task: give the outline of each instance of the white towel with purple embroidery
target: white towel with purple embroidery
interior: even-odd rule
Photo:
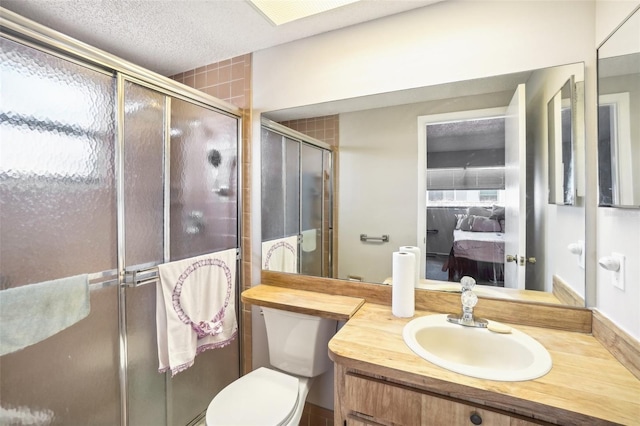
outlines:
[[[224,347],[233,341],[237,335],[237,325],[235,309],[236,287],[236,248],[228,250],[164,264],[158,266],[159,276],[156,293],[156,312],[159,372],[171,370],[172,376],[190,367],[194,362],[195,356],[205,350]]]
[[[263,265],[262,269],[266,270],[282,272],[297,273],[298,249],[298,238],[295,234],[294,236],[268,241],[262,242],[262,255]]]

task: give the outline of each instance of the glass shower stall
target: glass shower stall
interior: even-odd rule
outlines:
[[[332,277],[333,197],[332,152],[327,144],[263,118],[261,134],[261,176],[262,238],[263,246],[295,237],[297,244],[295,248],[296,269],[281,272],[295,272],[306,275],[325,277]],[[267,263],[263,260],[263,269],[277,270]]]
[[[0,51],[0,291],[88,273],[90,312],[87,317],[45,340],[0,357],[0,424],[185,425],[196,422],[218,391],[239,377],[240,357],[239,338],[224,348],[202,352],[191,368],[173,377],[159,372],[156,333],[156,292],[158,264],[240,247],[239,213],[240,111],[234,107],[60,35],[2,9]],[[51,318],[34,318],[45,323]]]

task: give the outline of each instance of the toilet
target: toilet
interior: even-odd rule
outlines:
[[[233,382],[216,395],[209,405],[206,414],[206,426],[272,426],[299,425],[306,398],[314,378],[327,371],[331,365],[328,355],[328,342],[336,331],[337,321],[296,313],[269,308],[262,308],[266,326],[270,363],[274,368],[259,368]]]

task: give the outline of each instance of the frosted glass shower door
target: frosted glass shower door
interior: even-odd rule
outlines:
[[[300,223],[302,237],[300,255],[300,272],[306,275],[323,276],[323,249],[322,245],[323,237],[323,219],[324,213],[323,208],[325,195],[324,188],[323,149],[302,143],[300,151],[300,174],[301,188]]]
[[[126,269],[141,269],[138,265],[159,264],[164,262],[164,153],[166,96],[153,90],[128,81],[124,81],[124,188],[124,264]],[[158,361],[156,331],[156,285],[152,283],[133,288],[126,288],[127,384],[128,421],[130,426],[165,425],[167,412],[165,374],[158,374]]]
[[[238,198],[237,177],[238,123],[237,119],[183,100],[173,98],[171,106],[170,195],[171,260],[177,260],[231,248],[238,247]]]
[[[116,234],[115,144],[115,81],[113,76],[75,63],[4,38],[0,38],[0,267],[2,290],[80,274],[115,270],[117,266]],[[118,286],[91,290],[89,316],[45,340],[0,358],[0,410],[4,416],[11,407],[14,416],[10,424],[57,424],[120,424],[119,383]]]
[[[262,242],[298,235],[300,227],[300,188],[299,169],[300,143],[263,127],[262,132],[261,155],[262,219]]]
[[[238,228],[238,191],[237,168],[238,144],[238,119],[180,99],[172,98],[170,116],[170,181],[170,255],[172,261],[227,249],[239,247]],[[227,347],[205,351],[198,355],[193,366],[171,378],[167,378],[167,421],[169,425],[185,425],[192,421],[195,414],[205,411],[212,398],[222,389],[239,377],[239,343],[237,338]]]
[[[124,260],[126,272],[139,271],[165,262],[236,247],[238,243],[237,220],[237,119],[233,118],[129,81],[123,81],[124,97],[124,169]],[[187,425],[203,412],[215,394],[239,376],[239,351],[237,340],[226,348],[208,351],[199,355],[191,368],[173,377],[165,373],[158,373],[158,358],[156,332],[156,282],[126,288],[127,388],[128,425]],[[169,209],[164,208],[168,198]]]

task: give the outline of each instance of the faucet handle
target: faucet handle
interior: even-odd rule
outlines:
[[[467,291],[463,291],[461,297],[461,301],[464,308],[471,308],[475,307],[478,302],[478,297],[473,291],[469,290]]]
[[[469,276],[463,276],[460,281],[462,287],[462,291],[463,293],[467,290],[472,290],[476,283],[475,279]]]

